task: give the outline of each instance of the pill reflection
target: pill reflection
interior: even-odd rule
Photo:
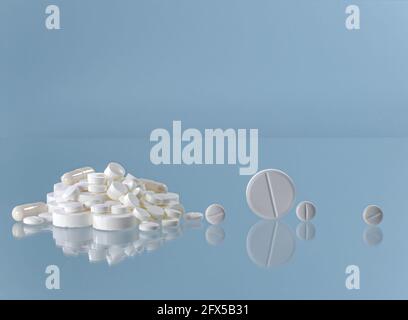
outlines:
[[[374,226],[368,226],[364,231],[363,235],[363,239],[365,243],[369,246],[374,246],[378,245],[382,242],[383,238],[383,233],[380,227]]]
[[[259,267],[268,268],[285,264],[291,259],[295,251],[295,240],[292,232],[287,225],[280,221],[266,220],[262,220],[252,226],[247,235],[247,252],[250,259]]]
[[[13,224],[12,229],[12,234],[14,238],[20,239],[33,235],[43,232],[51,231],[50,230],[50,226],[46,224],[42,225],[27,225],[21,222],[18,222]]]
[[[300,223],[299,223],[296,229],[296,234],[299,239],[307,241],[315,239],[316,229],[313,223],[311,222],[302,222]]]
[[[205,235],[207,243],[211,245],[216,246],[222,244],[225,238],[225,232],[223,228],[221,226],[217,225],[212,225],[208,227],[207,227]]]

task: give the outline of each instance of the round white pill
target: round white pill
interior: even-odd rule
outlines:
[[[164,217],[165,216],[164,209],[158,206],[154,205],[148,205],[146,209],[154,219],[158,220],[162,220]]]
[[[145,193],[145,197],[146,201],[155,205],[165,205],[171,202],[178,202],[179,200],[179,195],[175,193],[155,193],[151,191]]]
[[[295,197],[295,188],[292,179],[285,173],[279,170],[273,169],[268,169],[256,173],[250,180],[247,186],[246,193],[247,202],[251,210],[256,214],[262,218],[269,219],[275,219],[279,218],[289,211],[293,204]]]
[[[140,202],[136,195],[133,195],[135,194],[129,192],[125,195],[120,197],[120,202],[125,205],[133,208],[136,207],[140,206]]]
[[[40,225],[45,223],[46,222],[45,219],[42,218],[38,216],[28,216],[30,217],[26,217],[23,219],[23,223],[27,225]]]
[[[383,213],[381,209],[378,206],[374,205],[370,205],[366,207],[363,213],[363,221],[369,225],[378,225],[383,219]]]
[[[87,180],[89,184],[96,185],[105,185],[106,183],[106,177],[104,173],[89,173],[87,177]]]
[[[130,208],[128,206],[120,204],[121,205],[113,205],[111,208],[111,213],[114,214],[123,214],[128,213],[130,212]]]
[[[98,230],[109,231],[121,230],[128,229],[133,227],[137,224],[137,220],[132,213],[126,213],[124,214],[93,214],[93,227]]]
[[[177,219],[164,219],[166,220],[162,220],[162,227],[168,228],[169,227],[175,227],[179,226],[179,220]]]
[[[257,265],[261,267],[270,267],[284,264],[290,260],[295,250],[296,243],[291,231],[286,225],[279,221],[261,220],[252,227],[248,233],[247,238],[247,253],[251,260]]]
[[[139,207],[135,207],[133,210],[133,213],[135,217],[141,221],[148,221],[152,219],[151,215],[144,209]]]
[[[225,233],[222,227],[217,225],[210,225],[206,230],[205,237],[208,244],[216,246],[217,245],[219,245],[224,241],[225,237]]]
[[[209,223],[214,225],[219,224],[225,219],[225,211],[223,207],[221,205],[217,204],[212,204],[206,209],[205,214],[206,219]]]
[[[185,214],[184,215],[184,219],[188,221],[191,220],[202,220],[203,218],[203,214],[199,212],[189,212]]]
[[[91,212],[94,213],[102,214],[105,213],[110,213],[111,209],[111,206],[109,204],[103,203],[99,203],[101,204],[95,204],[90,207],[91,208]]]
[[[107,194],[111,199],[115,200],[119,200],[121,196],[122,196],[128,193],[128,189],[125,185],[120,182],[116,181],[113,181],[109,187],[107,193]]]
[[[142,231],[147,232],[152,231],[156,231],[160,229],[160,225],[158,223],[154,222],[147,221],[143,221],[143,222],[139,224],[139,230]]]
[[[79,188],[74,185],[70,185],[62,194],[62,199],[65,201],[76,201],[78,198],[80,193]]]
[[[84,207],[82,203],[78,202],[67,202],[62,204],[61,205],[63,209],[64,209],[66,213],[71,213],[82,212],[84,209]]]
[[[300,221],[308,221],[313,219],[316,213],[316,208],[314,204],[312,202],[308,201],[301,201],[296,208],[296,214]]]
[[[181,217],[182,216],[182,212],[178,210],[174,209],[166,208],[164,208],[164,211],[167,217],[170,218],[175,218],[177,219]]]
[[[109,199],[109,197],[104,193],[95,193],[85,192],[81,192],[78,198],[78,201],[82,203],[86,206],[89,207],[93,204],[99,203],[103,203]]]
[[[48,222],[52,222],[52,213],[50,212],[42,212],[44,213],[40,213],[38,216],[42,218]]]
[[[113,162],[112,162],[110,163],[109,163],[104,172],[105,176],[110,180],[116,180],[121,179],[123,178],[125,174],[125,170],[123,166],[117,163]]]
[[[55,210],[53,213],[53,225],[57,227],[66,228],[74,228],[87,227],[92,225],[92,214],[88,211],[81,212],[75,213],[66,213],[63,211],[59,210]]]
[[[309,240],[313,240],[315,236],[316,231],[314,226],[313,223],[309,222],[303,222],[299,223],[296,229],[296,234],[299,239],[302,240],[308,241]]]
[[[185,210],[182,204],[178,203],[170,203],[166,205],[166,208],[171,209],[173,209],[179,211],[183,214],[185,213]]]
[[[92,193],[105,193],[107,190],[107,186],[102,184],[89,184],[88,187],[88,191]]]

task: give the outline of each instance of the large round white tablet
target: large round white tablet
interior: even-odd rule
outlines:
[[[269,219],[275,219],[279,218],[289,211],[292,206],[295,199],[295,187],[291,178],[285,173],[279,170],[273,169],[268,169],[259,172],[252,177],[247,186],[246,193],[247,202],[251,210],[256,214],[262,218]]]
[[[95,229],[107,231],[121,230],[130,228],[134,227],[137,223],[137,219],[135,217],[132,213],[125,213],[121,214],[93,214],[93,226]]]
[[[66,228],[74,228],[87,227],[92,225],[92,215],[90,211],[86,211],[74,213],[67,213],[62,210],[55,210],[52,217],[53,225],[57,227]]]

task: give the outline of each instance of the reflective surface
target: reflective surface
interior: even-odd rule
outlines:
[[[196,299],[203,298],[215,299],[348,298],[408,298],[408,253],[406,227],[408,223],[408,211],[406,182],[408,178],[408,139],[260,139],[260,168],[278,168],[289,174],[295,183],[297,196],[294,206],[285,218],[277,222],[261,220],[247,208],[245,189],[250,176],[239,176],[236,166],[156,166],[151,164],[148,155],[151,146],[147,137],[143,139],[35,139],[1,140],[2,155],[0,162],[2,169],[0,235],[0,247],[4,260],[0,267],[0,298],[75,298]],[[43,200],[61,174],[68,170],[88,164],[100,170],[111,160],[119,161],[130,171],[141,177],[153,178],[168,184],[171,189],[178,193],[187,211],[203,211],[210,203],[221,203],[226,211],[226,219],[222,225],[213,228],[204,221],[200,225],[193,222],[184,223],[182,229],[156,235],[143,235],[136,230],[109,233],[89,229],[60,229],[51,227],[41,228],[16,224],[11,218],[11,209],[18,204]],[[362,219],[362,213],[367,204],[378,204],[384,210],[384,221],[375,229],[368,229]],[[294,211],[297,204],[304,199],[313,201],[318,209],[312,224],[303,224],[297,219]],[[359,265],[362,279],[360,290],[350,291],[345,288],[345,268],[352,264]],[[45,268],[51,264],[59,266],[61,275],[61,290],[45,289]]]

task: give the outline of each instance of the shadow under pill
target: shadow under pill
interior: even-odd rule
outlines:
[[[280,221],[270,220],[262,220],[252,226],[248,233],[246,245],[247,247],[247,253],[250,259],[258,266],[264,268],[269,268],[285,264],[289,262],[295,251],[296,246],[295,239],[291,230],[286,224]]]
[[[382,242],[383,238],[383,233],[381,228],[377,226],[368,226],[364,231],[363,235],[363,239],[366,245],[371,246],[376,246],[380,244]]]
[[[296,234],[297,236],[300,240],[309,241],[315,239],[316,229],[313,223],[311,222],[300,222],[297,226],[296,230]]]

